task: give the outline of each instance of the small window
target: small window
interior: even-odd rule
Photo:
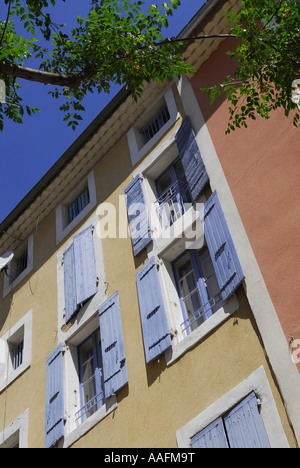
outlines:
[[[128,142],[132,164],[134,166],[147,152],[153,148],[160,138],[166,134],[179,117],[179,113],[177,107],[174,95],[171,86],[151,105],[141,114],[132,126],[127,133]]]
[[[94,176],[94,172],[92,170],[87,176],[83,178],[69,194],[64,199],[56,208],[56,242],[58,243],[72,231],[87,215],[96,205],[96,189]]]
[[[79,370],[81,401],[81,409],[76,414],[76,418],[79,422],[83,422],[98,410],[104,403],[103,380],[101,351],[100,340],[100,332],[98,330],[82,343],[78,347]]]
[[[22,254],[17,257],[14,258],[11,263],[9,272],[9,276],[10,282],[12,282],[21,275],[22,272],[26,270],[28,261],[28,252],[27,247],[26,249]]]
[[[71,223],[82,211],[90,202],[89,191],[88,187],[86,187],[83,191],[68,207],[69,223]]]
[[[8,341],[8,346],[10,357],[10,363],[9,367],[11,372],[12,372],[18,369],[23,363],[24,341],[24,330],[25,330],[24,326],[21,326],[15,333],[11,335]]]
[[[4,335],[0,339],[0,392],[9,384],[17,378],[27,369],[28,369],[31,363],[31,350],[32,328],[32,311],[30,311],[23,316],[21,320],[17,323]]]
[[[193,448],[270,448],[270,444],[261,415],[259,410],[257,397],[253,391],[249,395],[227,413],[214,421],[209,425],[191,438],[191,444]]]
[[[27,240],[17,247],[14,253],[14,257],[10,263],[8,270],[4,276],[4,280],[3,297],[10,293],[13,287],[20,283],[33,269],[34,251],[34,234],[31,234]]]
[[[214,270],[208,250],[206,247],[200,251],[193,250],[185,253],[173,264],[179,297],[181,303],[184,320],[181,326],[182,331],[189,333],[196,329],[200,325],[222,306],[219,288]]]
[[[141,130],[141,135],[142,133],[145,143],[145,144],[153,138],[159,131],[168,121],[170,117],[169,111],[167,105],[164,105],[149,121]]]

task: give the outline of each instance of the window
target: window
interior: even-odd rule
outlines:
[[[196,448],[200,445],[207,448],[223,444],[227,447],[237,446],[242,448],[246,446],[280,448],[288,448],[289,446],[267,376],[262,365],[250,374],[241,382],[192,419],[184,426],[179,429],[176,434],[178,448]]]
[[[179,117],[177,107],[172,88],[169,88],[166,92],[151,105],[138,119],[127,133],[127,138],[133,167],[145,154],[146,154],[171,127]]]
[[[10,282],[13,282],[25,269],[26,271],[28,260],[28,252],[27,247],[26,249],[22,254],[17,257],[14,257],[10,265],[9,272],[9,276]]]
[[[73,230],[75,226],[83,220],[86,215],[90,212],[92,208],[96,206],[96,189],[93,170],[91,171],[69,194],[56,209],[56,242],[57,244]]]
[[[34,244],[34,236],[35,235],[31,234],[28,239],[17,248],[14,253],[14,257],[11,262],[8,269],[6,274],[4,276],[4,280],[3,297],[5,297],[11,290],[13,288],[22,281],[25,277],[33,268]]]
[[[4,335],[0,338],[0,391],[17,378],[30,366],[31,360],[31,348],[32,326],[32,311],[30,311]]]
[[[46,409],[45,432],[45,447],[51,447],[64,437],[64,448],[69,446],[108,414],[116,408],[116,395],[128,382],[127,367],[123,336],[119,298],[119,293],[115,293],[95,308],[94,313],[87,322],[70,335],[67,342],[61,342],[46,360]]]
[[[104,404],[103,379],[103,369],[101,353],[100,336],[99,330],[91,335],[87,340],[78,347],[79,367],[81,403],[81,409],[76,414],[76,420],[81,419],[82,422],[91,415]]]
[[[177,286],[183,313],[184,320],[181,325],[182,331],[190,332],[194,330],[213,314],[216,310],[222,306],[221,301],[222,301],[220,292],[216,277],[208,249],[205,248],[199,252],[192,250],[182,255],[179,260],[174,262],[174,268]]]
[[[155,134],[157,134],[162,127],[167,123],[170,118],[169,110],[168,109],[167,105],[164,105],[140,131],[144,138],[145,144],[153,138]]]
[[[88,187],[86,187],[83,191],[68,207],[69,223],[71,223],[83,210],[89,203],[90,202],[89,191]]]
[[[260,402],[253,391],[247,397],[242,400],[239,404],[235,406],[227,413],[213,422],[191,438],[191,444],[193,448],[270,448],[270,445],[259,409]]]
[[[182,164],[179,158],[163,172],[156,181],[156,186],[159,196],[155,203],[157,213],[161,224],[163,228],[167,228],[183,215],[186,209],[186,204],[191,204],[192,200],[189,191]]]

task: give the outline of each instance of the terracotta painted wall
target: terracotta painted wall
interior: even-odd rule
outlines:
[[[286,118],[281,110],[275,111],[269,121],[259,118],[255,121],[250,121],[247,129],[239,129],[229,135],[225,135],[228,118],[228,105],[223,99],[211,106],[207,97],[200,88],[212,85],[234,71],[235,64],[225,52],[234,46],[233,40],[226,40],[200,69],[192,80],[192,84],[228,182],[244,225],[287,339],[293,336],[295,349],[300,336],[299,287],[300,281],[300,246],[299,242],[300,212],[299,202],[300,198],[300,167],[299,163],[300,151],[299,145],[300,129],[293,126],[292,118]],[[295,353],[296,361],[300,361],[300,353]]]

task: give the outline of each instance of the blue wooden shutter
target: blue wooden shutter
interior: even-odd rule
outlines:
[[[93,227],[91,226],[74,237],[73,245],[74,244],[75,267],[76,289],[76,295],[77,305],[79,306],[85,302],[97,293],[97,277],[93,236]]]
[[[56,444],[59,439],[64,436],[64,403],[63,380],[63,344],[60,344],[51,354],[46,361],[46,400],[45,423],[45,447],[49,448]]]
[[[244,400],[232,409],[224,418],[224,422],[230,446],[230,448],[270,448],[270,444],[266,432],[262,418],[259,412],[256,395],[254,392],[247,396]]]
[[[237,288],[243,280],[244,276],[236,250],[217,194],[215,191],[204,206],[204,215],[202,220],[206,241],[208,246],[223,300],[227,300],[230,296]]]
[[[103,303],[99,309],[100,331],[103,366],[104,386],[104,391],[106,398],[114,394],[128,383],[127,367],[125,353],[123,336],[120,309],[118,291]]]
[[[219,418],[197,434],[191,438],[191,444],[193,448],[229,448],[223,423],[222,418]]]
[[[145,201],[142,184],[142,180],[140,175],[137,175],[125,190],[128,216],[130,230],[133,248],[134,256],[138,255],[152,240],[148,211]]]
[[[156,358],[171,346],[171,339],[160,285],[158,273],[158,269],[155,258],[153,256],[138,273],[136,276],[138,297],[139,302],[142,328],[146,361],[148,363]]]
[[[176,136],[177,147],[178,147],[180,157],[185,174],[190,193],[193,201],[201,194],[209,179],[195,136],[194,132],[191,125],[190,118],[187,116],[184,120]]]
[[[65,313],[66,323],[70,320],[77,310],[76,284],[75,277],[75,266],[74,245],[72,244],[64,254],[64,284],[65,306]]]

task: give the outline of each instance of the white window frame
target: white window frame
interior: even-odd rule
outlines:
[[[32,325],[32,309],[27,314],[22,317],[13,327],[0,338],[0,391],[2,391],[6,386],[10,384],[16,379],[30,366],[31,362]],[[15,369],[14,370],[10,351],[11,349],[11,344],[15,341],[21,341],[22,338],[24,342],[22,364]]]
[[[260,402],[260,411],[269,440],[271,448],[289,448],[289,446],[277,409],[270,385],[264,369],[262,365],[252,373],[242,382],[220,398],[205,410],[199,414],[176,432],[178,448],[191,448],[191,438],[205,428],[214,421],[223,415],[236,405],[250,393],[254,391]]]
[[[65,427],[65,435],[64,439],[61,443],[63,448],[67,448],[80,438],[109,414],[117,408],[117,400],[115,395],[105,400],[103,405],[92,415],[83,422],[76,420],[76,413],[81,409],[80,384],[78,364],[78,346],[95,331],[99,328],[99,320],[98,307],[93,317],[74,334],[70,336],[66,344],[63,360],[64,370],[64,391],[65,413],[66,420]]]
[[[131,158],[132,166],[134,166],[157,142],[170,128],[176,121],[179,117],[178,111],[174,95],[171,87],[170,87],[142,114],[127,133],[127,137]],[[150,140],[146,143],[144,143],[143,138],[140,131],[164,104],[166,104],[169,112],[170,118]]]
[[[18,443],[20,449],[28,449],[28,431],[29,411],[27,408],[24,412],[0,433],[0,448],[12,448]]]
[[[57,283],[58,305],[58,342],[66,342],[73,335],[79,331],[82,326],[90,320],[98,309],[100,304],[104,299],[106,295],[106,285],[103,258],[100,225],[98,216],[95,213],[86,223],[81,226],[77,233],[75,233],[70,238],[57,253]],[[65,321],[65,304],[64,281],[64,269],[63,260],[64,254],[73,242],[73,236],[85,230],[90,226],[94,227],[93,237],[98,285],[98,292],[89,300],[85,303],[67,325]]]
[[[9,276],[10,267],[8,267],[7,275],[5,272],[4,275],[3,298],[7,295],[33,270],[34,248],[34,234],[32,233],[27,240],[18,247],[14,253],[16,259],[23,251],[27,250],[27,266],[13,281]]]
[[[56,244],[59,244],[87,215],[91,210],[91,209],[95,207],[97,202],[96,197],[96,188],[94,175],[94,171],[91,171],[82,181],[63,201],[56,209]],[[89,202],[83,210],[70,222],[68,216],[68,208],[71,203],[79,196],[86,187],[88,187],[89,193]]]

